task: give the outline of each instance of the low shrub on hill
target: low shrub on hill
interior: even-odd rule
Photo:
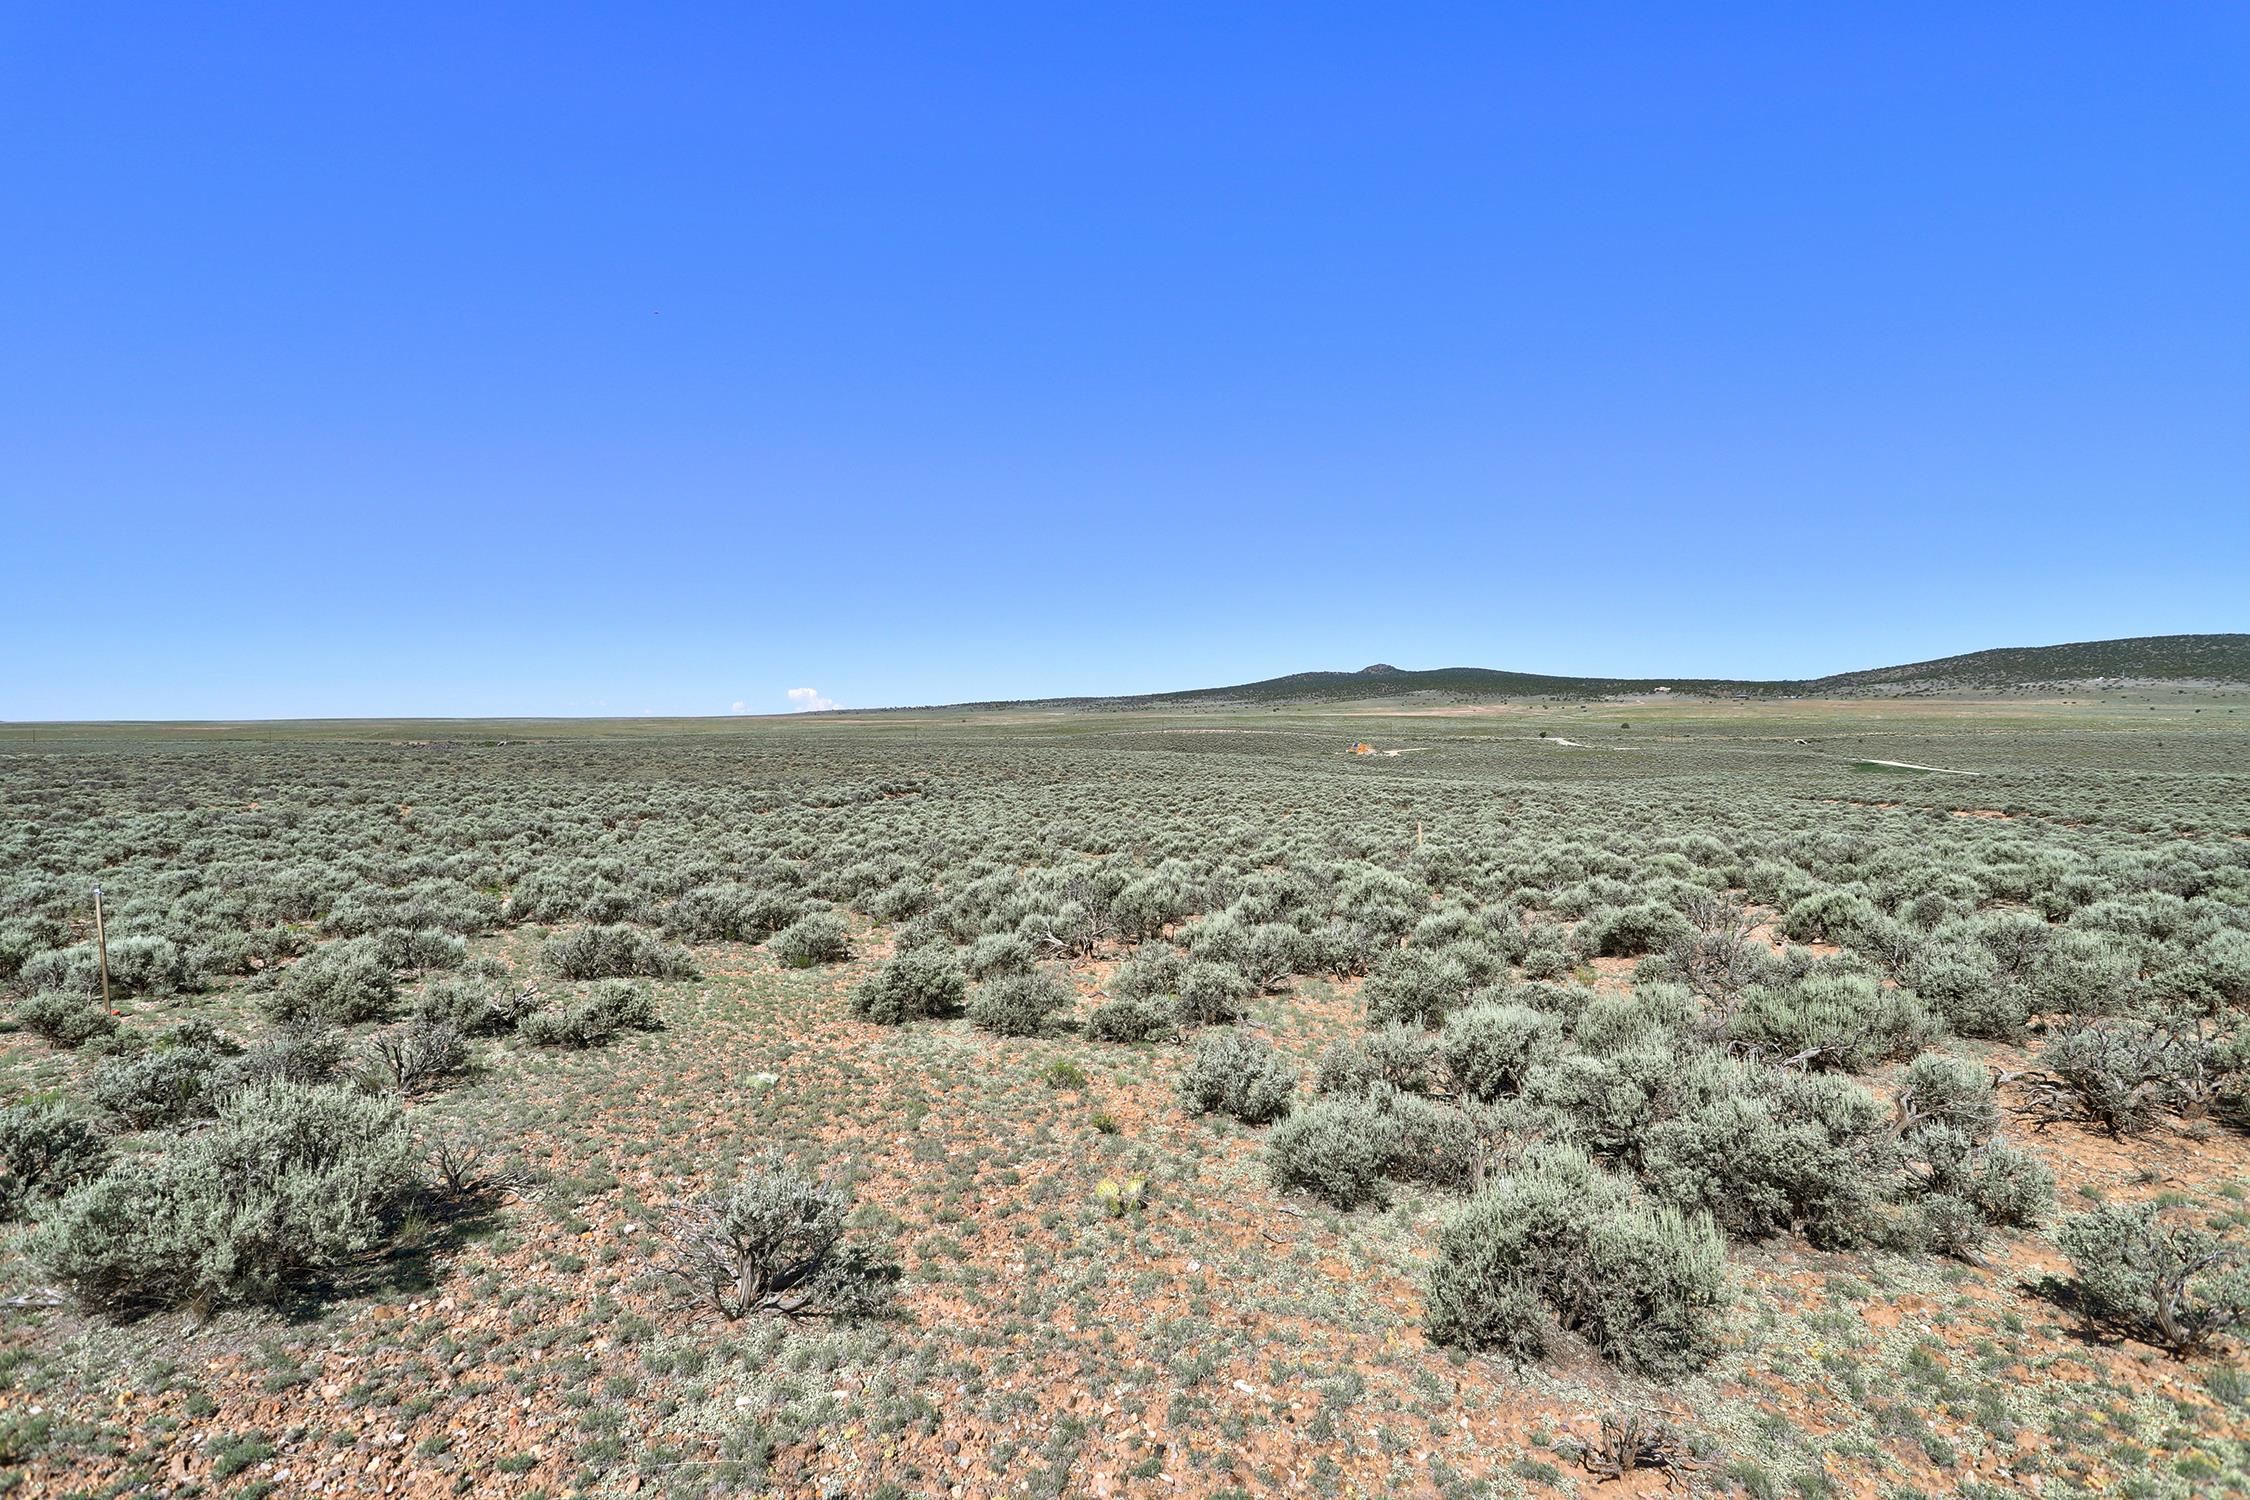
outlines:
[[[0,1166],[7,1170],[0,1178],[0,1222],[18,1217],[32,1203],[64,1191],[99,1174],[107,1164],[108,1143],[90,1122],[68,1112],[59,1102],[49,1099],[18,1102],[0,1107]]]
[[[535,985],[514,983],[503,975],[471,974],[445,976],[430,984],[415,998],[414,1019],[449,1024],[466,1037],[503,1035],[512,1031],[527,1016],[541,1008],[545,1002]]]
[[[585,995],[561,1005],[527,1014],[518,1024],[518,1035],[534,1045],[578,1049],[602,1045],[628,1029],[652,1029],[658,1025],[653,996],[647,989],[624,980],[613,979],[598,983]]]
[[[1812,974],[1792,985],[1751,987],[1728,1025],[1730,1038],[1757,1048],[1775,1060],[1861,1073],[1880,1063],[1906,1058],[1930,1044],[1940,1032],[1938,1021],[1911,991],[1882,987],[1872,975],[1848,973]]]
[[[763,889],[737,882],[719,882],[694,887],[681,893],[661,914],[660,925],[667,936],[692,943],[727,941],[759,943],[804,915],[804,897],[793,892]]]
[[[238,1301],[278,1303],[311,1291],[345,1273],[388,1242],[416,1180],[416,1153],[397,1103],[332,1087],[271,1084],[244,1089],[225,1100],[211,1129],[175,1141],[159,1154],[121,1164],[60,1198],[27,1244],[31,1256],[91,1305],[116,1309],[192,1305],[207,1308]]]
[[[1170,1041],[1178,1037],[1179,1029],[1173,1010],[1161,1004],[1141,999],[1115,999],[1097,1006],[1087,1017],[1085,1034],[1090,1040],[1119,1043],[1140,1043]]]
[[[1305,1191],[1338,1208],[1350,1209],[1374,1200],[1380,1195],[1385,1158],[1378,1139],[1379,1120],[1374,1110],[1360,1097],[1330,1094],[1288,1114],[1269,1139],[1267,1159],[1271,1178],[1279,1189]]]
[[[961,961],[961,967],[968,977],[979,980],[1028,972],[1034,964],[1034,954],[1029,944],[1017,934],[1010,932],[981,935],[971,944]]]
[[[1464,1203],[1441,1227],[1427,1291],[1426,1326],[1435,1341],[1527,1361],[1545,1355],[1557,1329],[1579,1333],[1604,1355],[1629,1369],[1658,1378],[1675,1378],[1706,1365],[1717,1351],[1717,1312],[1725,1297],[1724,1244],[1709,1218],[1637,1201],[1628,1186],[1573,1150],[1548,1147]]]
[[[1051,969],[1041,969],[1028,973],[1004,975],[980,985],[969,1007],[969,1018],[979,1029],[1000,1036],[1022,1037],[1039,1035],[1051,1025],[1055,1017],[1071,1009],[1077,997],[1068,982]]]
[[[1470,1097],[1491,1101],[1517,1092],[1533,1068],[1559,1046],[1560,1026],[1554,1016],[1524,1005],[1485,1003],[1457,1011],[1447,1017],[1439,1041],[1447,1069],[1457,1086]]]
[[[284,1023],[224,1066],[219,1083],[246,1085],[281,1083],[304,1085],[335,1081],[349,1047],[346,1034],[320,1020]]]
[[[2191,1354],[2250,1321],[2250,1254],[2241,1243],[2199,1227],[2180,1214],[2149,1205],[2114,1204],[2068,1219],[2057,1233],[2057,1242],[2072,1262],[2081,1309],[2090,1322],[2115,1329],[2180,1355]]]
[[[1180,1079],[1180,1094],[1191,1109],[1201,1113],[1223,1113],[1249,1124],[1264,1124],[1288,1112],[1295,1092],[1298,1070],[1260,1037],[1242,1028],[1229,1028],[1199,1043]]]
[[[119,1023],[95,998],[64,991],[44,991],[17,1001],[13,1012],[20,1025],[58,1049],[71,1050],[116,1031]]]
[[[1186,956],[1162,943],[1143,943],[1112,975],[1109,989],[1114,998],[1131,1000],[1152,999],[1177,995],[1187,966]]]
[[[137,1054],[111,1059],[95,1074],[88,1088],[89,1101],[124,1128],[138,1130],[183,1123],[215,1114],[228,1084],[225,1056],[217,1049],[206,1045],[189,1044],[155,1047]]]
[[[1418,1026],[1394,1023],[1337,1041],[1323,1051],[1316,1068],[1315,1089],[1321,1095],[1363,1096],[1380,1084],[1411,1093],[1432,1091],[1442,1083],[1446,1065],[1438,1039]]]
[[[543,961],[561,977],[577,980],[642,977],[665,979],[692,978],[695,970],[685,950],[668,944],[637,928],[618,924],[586,926],[550,940],[542,951]]]
[[[966,978],[950,951],[926,947],[896,954],[854,988],[850,1003],[851,1015],[881,1025],[899,1025],[910,1021],[955,1015],[961,1010],[967,991]]]
[[[2117,1137],[2145,1133],[2165,1114],[2178,1111],[2194,1099],[2207,1067],[2208,1049],[2202,1037],[2192,1030],[2140,1020],[2099,1020],[2055,1033],[2040,1052],[2035,1078],[2041,1104],[2052,1117],[2082,1119]]]
[[[674,1257],[671,1269],[697,1303],[731,1322],[750,1316],[869,1318],[883,1316],[891,1307],[901,1268],[878,1247],[846,1238],[849,1192],[813,1179],[773,1151],[753,1161],[738,1181],[724,1192],[705,1199],[676,1218],[671,1227]]]
[[[109,991],[114,998],[139,994],[162,995],[202,988],[207,976],[180,945],[161,937],[136,935],[110,938],[107,949]],[[88,943],[34,954],[22,963],[16,977],[21,987],[32,990],[58,990],[97,998],[102,992],[101,957],[96,945]]]
[[[1370,1028],[1395,1023],[1435,1027],[1478,986],[1478,977],[1452,947],[1434,953],[1408,947],[1384,953],[1370,968],[1362,993]]]
[[[288,967],[267,1000],[267,1012],[278,1021],[318,1020],[341,1026],[386,1017],[396,996],[396,977],[374,938],[363,936],[331,942]]]
[[[1245,1003],[1253,991],[1253,986],[1240,970],[1226,963],[1198,960],[1187,963],[1179,974],[1175,1012],[1181,1025],[1190,1028],[1234,1023],[1246,1013]]]
[[[362,1076],[372,1084],[407,1097],[423,1094],[444,1080],[462,1075],[469,1067],[468,1048],[459,1029],[451,1021],[420,1018],[370,1039]]]
[[[815,911],[800,918],[774,935],[767,947],[778,961],[791,968],[805,968],[847,960],[851,955],[848,926],[842,918],[831,912]]]

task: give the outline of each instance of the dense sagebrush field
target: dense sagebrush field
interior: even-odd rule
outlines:
[[[20,1495],[1307,1496],[1603,1494],[2186,1496],[2250,1491],[2250,1329],[2250,710],[2174,689],[2133,702],[1594,703],[1386,717],[1297,710],[836,718],[782,722],[0,730],[0,1211],[0,1488]],[[111,1004],[103,1005],[90,889],[102,888]]]

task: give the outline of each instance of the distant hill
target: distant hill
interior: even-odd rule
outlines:
[[[1923,685],[1949,687],[2025,687],[2084,683],[2112,679],[2128,681],[2250,683],[2250,633],[2145,637],[2036,647],[2000,648],[1925,662],[1840,674],[1818,680],[1813,686],[1821,691],[1843,691]]]
[[[1601,697],[1669,691],[1681,695],[1750,697],[1899,695],[1950,691],[2082,687],[2098,681],[2250,683],[2250,633],[2160,636],[2035,647],[2000,648],[1930,661],[1795,680],[1588,677],[1545,675],[1466,666],[1411,671],[1380,663],[1355,672],[1309,671],[1245,684],[1133,696],[1089,697],[952,705],[963,708],[1041,707],[1114,708],[1339,702],[1401,697],[1489,700],[1529,697]]]

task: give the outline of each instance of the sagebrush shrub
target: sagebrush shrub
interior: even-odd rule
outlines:
[[[2163,1115],[2180,1109],[2191,1100],[2190,1082],[2201,1078],[2207,1058],[2206,1044],[2196,1035],[2153,1023],[2124,1020],[2103,1020],[2056,1034],[2039,1053],[2036,1082],[2041,1085],[2043,1105],[2051,1116],[2081,1118],[2118,1137],[2145,1132]]]
[[[585,995],[555,1008],[536,1011],[524,1016],[518,1023],[517,1035],[534,1045],[583,1049],[605,1044],[627,1029],[653,1029],[658,1025],[653,996],[646,988],[618,978],[599,982]]]
[[[979,980],[1030,971],[1034,963],[1034,954],[1029,944],[1016,933],[981,934],[970,946],[962,958],[961,967],[969,978]]]
[[[1472,1098],[1491,1100],[1516,1093],[1537,1061],[1556,1047],[1561,1029],[1555,1019],[1544,1012],[1519,1004],[1479,1003],[1447,1016],[1439,1039],[1445,1064],[1457,1086]]]
[[[1171,1007],[1143,999],[1115,999],[1097,1006],[1087,1015],[1085,1034],[1089,1040],[1118,1043],[1141,1043],[1170,1041],[1179,1035],[1179,1026]]]
[[[1452,948],[1432,953],[1408,947],[1385,952],[1371,967],[1361,993],[1370,1028],[1394,1022],[1431,1027],[1441,1022],[1450,1010],[1464,1001],[1479,981]]]
[[[66,991],[44,991],[19,1000],[13,1010],[20,1026],[57,1048],[67,1050],[75,1049],[96,1038],[115,1033],[119,1023],[95,998]]]
[[[832,912],[816,911],[801,917],[771,937],[769,948],[777,960],[789,967],[804,968],[847,960],[851,955],[849,928],[843,919]]]
[[[1315,1088],[1320,1095],[1362,1096],[1381,1083],[1408,1092],[1427,1092],[1439,1086],[1444,1068],[1438,1040],[1418,1026],[1394,1024],[1342,1039],[1325,1049],[1316,1065]]]
[[[267,1009],[275,1019],[284,1021],[321,1020],[340,1025],[384,1018],[396,996],[396,978],[374,939],[362,935],[322,946],[284,970],[277,988],[268,996]]]
[[[588,925],[549,940],[542,951],[543,962],[563,977],[576,980],[643,977],[662,979],[693,978],[695,971],[687,952],[631,925]]]
[[[1186,914],[1188,893],[1178,880],[1152,873],[1126,882],[1109,902],[1109,910],[1122,936],[1129,940],[1138,940],[1157,936],[1170,924]]]
[[[2239,929],[2227,929],[2202,940],[2195,951],[2194,958],[2205,983],[2222,1004],[2239,1008],[2250,1008],[2250,933]]]
[[[1297,1069],[1261,1037],[1236,1026],[1213,1035],[1200,1042],[1180,1078],[1180,1093],[1191,1109],[1203,1113],[1223,1113],[1249,1124],[1264,1124],[1288,1112],[1296,1089]]]
[[[1647,1043],[1671,1043],[1691,1028],[1700,1015],[1691,998],[1683,1005],[1672,1005],[1670,997],[1688,993],[1678,985],[1644,986],[1627,995],[1597,993],[1575,985],[1533,984],[1516,991],[1516,1001],[1555,1016],[1569,1026],[1579,1047],[1589,1053],[1608,1056]]]
[[[935,904],[936,893],[926,881],[904,880],[887,886],[865,897],[858,903],[861,910],[878,921],[900,923],[925,913]]]
[[[854,988],[849,1005],[852,1016],[881,1025],[899,1025],[910,1021],[950,1016],[960,1012],[967,992],[966,978],[949,950],[918,949],[896,954]]]
[[[1754,922],[1741,905],[1712,893],[1700,892],[1689,898],[1684,914],[1689,918],[1690,930],[1673,936],[1660,951],[1664,977],[1683,983],[1723,1013],[1731,1009],[1736,997],[1749,984],[1772,981],[1777,963],[1766,946],[1751,939]]]
[[[1860,895],[1842,890],[1826,890],[1807,895],[1792,903],[1785,911],[1779,925],[1789,939],[1801,943],[1840,941],[1849,936],[1855,926],[1878,915],[1873,905]]]
[[[1881,1235],[1880,1199],[1894,1164],[1879,1101],[1855,1085],[1837,1078],[1831,1092],[1814,1100],[1785,1085],[1775,1097],[1747,1091],[1707,1099],[1681,1114],[1649,1126],[1641,1141],[1642,1172],[1652,1194],[1683,1210],[1704,1212],[1733,1236],[1754,1240],[1798,1229],[1817,1245],[1836,1248],[1867,1243]]]
[[[460,1029],[449,1021],[417,1018],[406,1025],[370,1039],[365,1076],[403,1096],[421,1094],[441,1081],[467,1071],[469,1054]]]
[[[2081,1308],[2087,1318],[2178,1354],[2191,1353],[2250,1321],[2250,1255],[2241,1244],[2153,1206],[2112,1204],[2066,1220],[2055,1239],[2074,1266]]]
[[[1361,1098],[1332,1094],[1293,1112],[1274,1129],[1266,1148],[1271,1179],[1281,1190],[1303,1190],[1338,1208],[1351,1209],[1379,1197],[1385,1157],[1377,1141],[1382,1122],[1376,1110]]]
[[[417,971],[458,969],[468,962],[468,950],[465,940],[454,934],[435,927],[409,928],[383,928],[371,935],[382,961],[393,970]]]
[[[1963,1057],[1933,1053],[1916,1058],[1904,1073],[1898,1092],[1898,1104],[1908,1128],[1925,1123],[1951,1127],[1978,1141],[1991,1137],[2000,1124],[1999,1106],[1991,1076],[1983,1067]]]
[[[1187,964],[1187,958],[1176,950],[1160,943],[1144,943],[1112,975],[1109,988],[1112,995],[1119,999],[1151,999],[1176,995]]]
[[[2029,1019],[2029,997],[2022,987],[2004,979],[1997,964],[1980,944],[1934,942],[1923,950],[1905,972],[1904,979],[1959,1035],[2006,1041],[2020,1036]]]
[[[1312,932],[1310,955],[1321,971],[1341,980],[1364,975],[1387,945],[1381,934],[1366,926],[1355,922],[1331,920]]]
[[[756,888],[737,882],[721,882],[694,887],[681,893],[663,911],[660,924],[667,936],[695,943],[722,941],[760,942],[804,915],[804,898],[788,892]]]
[[[969,1019],[979,1029],[995,1035],[1017,1037],[1039,1036],[1057,1017],[1074,1006],[1076,995],[1069,982],[1053,969],[1038,969],[1029,973],[1004,975],[981,984],[969,1006]]]
[[[518,1023],[545,1003],[535,986],[511,982],[484,975],[447,975],[428,985],[416,998],[413,1013],[415,1019],[451,1024],[464,1036],[503,1035],[515,1029]]]
[[[1240,970],[1228,964],[1198,960],[1187,963],[1179,975],[1175,1012],[1181,1024],[1186,1027],[1229,1024],[1242,1018],[1253,986]]]
[[[107,946],[109,987],[113,997],[143,994],[162,995],[201,988],[204,978],[179,946],[165,938],[139,935],[112,938]],[[97,997],[102,993],[100,955],[95,944],[82,944],[33,954],[22,963],[16,977],[21,987],[32,990],[57,990]]]
[[[1628,1156],[1635,1152],[1648,1126],[1662,1115],[1666,1095],[1681,1065],[1680,1051],[1668,1039],[1654,1038],[1602,1055],[1568,1050],[1537,1066],[1526,1076],[1520,1096],[1528,1105],[1563,1123],[1556,1138],[1578,1142],[1607,1155]]]
[[[1557,930],[1558,934],[1534,933],[1534,940],[1527,947],[1519,963],[1524,978],[1531,981],[1560,981],[1574,972],[1578,961]]]
[[[1884,988],[1871,975],[1832,973],[1811,975],[1791,986],[1752,986],[1727,1025],[1732,1039],[1757,1047],[1777,1060],[1801,1060],[1814,1066],[1861,1073],[1878,1064],[1911,1056],[1937,1038],[1939,1024],[1911,991]]]
[[[108,1308],[286,1301],[342,1274],[386,1244],[415,1181],[416,1153],[397,1103],[332,1087],[272,1084],[243,1089],[225,1101],[211,1129],[176,1141],[158,1156],[124,1163],[61,1198],[27,1244],[31,1255],[84,1300]]]
[[[1357,1100],[1372,1111],[1371,1137],[1386,1176],[1461,1189],[1482,1181],[1487,1168],[1497,1156],[1506,1121],[1499,1113],[1474,1103],[1466,1105],[1406,1092],[1379,1082]]]
[[[1434,1341],[1529,1359],[1544,1352],[1550,1325],[1579,1332],[1612,1361],[1658,1378],[1678,1377],[1706,1364],[1717,1351],[1717,1311],[1725,1296],[1723,1243],[1709,1218],[1636,1202],[1627,1186],[1576,1151],[1549,1147],[1527,1156],[1521,1168],[1473,1196],[1442,1224],[1426,1293],[1425,1325]]]
[[[1017,930],[1041,953],[1049,956],[1076,959],[1090,958],[1102,943],[1114,934],[1105,909],[1086,900],[1065,898],[1057,906],[1028,914],[1019,924]]]
[[[91,1123],[72,1114],[52,1099],[0,1105],[0,1163],[7,1171],[0,1179],[0,1222],[16,1217],[32,1202],[64,1191],[99,1174],[107,1163],[108,1143]]]
[[[1907,1145],[1910,1155],[1917,1159],[1932,1236],[1930,1247],[1940,1253],[1966,1257],[1974,1254],[1988,1226],[2024,1228],[2038,1226],[2052,1213],[2056,1199],[2054,1175],[2035,1157],[2002,1139],[1977,1140],[1951,1127],[1939,1126],[1916,1131]]]
[[[225,1066],[220,1085],[285,1083],[303,1085],[333,1082],[347,1052],[347,1039],[341,1031],[318,1018],[304,1021],[285,1023]]]
[[[1182,929],[1178,937],[1191,959],[1238,966],[1247,949],[1250,928],[1234,912],[1222,911],[1202,916]]]
[[[2055,1175],[2037,1157],[2001,1138],[1986,1143],[1980,1156],[1971,1160],[1967,1176],[1958,1179],[1961,1191],[1987,1224],[2013,1228],[2037,1228],[2052,1215],[2057,1200]]]
[[[89,1083],[89,1101],[131,1130],[181,1123],[215,1113],[226,1083],[222,1070],[224,1059],[212,1048],[194,1045],[159,1047],[106,1062]]]
[[[1591,955],[1628,957],[1665,952],[1675,945],[1692,943],[1697,931],[1678,910],[1657,902],[1642,902],[1600,913],[1582,924],[1575,935],[1581,950]]]
[[[1288,923],[1270,923],[1257,924],[1249,929],[1236,962],[1255,990],[1262,993],[1278,993],[1286,990],[1295,975],[1316,970],[1321,956],[1313,939]]]
[[[730,1321],[754,1315],[870,1318],[889,1311],[901,1272],[896,1263],[877,1248],[846,1240],[849,1193],[813,1179],[771,1150],[750,1163],[739,1180],[726,1191],[705,1199],[675,1219],[670,1229],[675,1256],[671,1269],[699,1303]]]
[[[1883,974],[1900,981],[1914,967],[1931,940],[1931,933],[1912,921],[1878,911],[1860,913],[1843,936],[1854,951],[1872,962]]]
[[[2088,1018],[2108,1016],[2127,1011],[2139,987],[2140,961],[2133,947],[2114,933],[2065,927],[2052,929],[2048,941],[2041,947],[2028,977],[2037,1010]]]

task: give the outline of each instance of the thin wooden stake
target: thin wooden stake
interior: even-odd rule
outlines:
[[[1417,820],[1417,850],[1423,848],[1423,829],[1421,820]]]
[[[111,999],[106,952],[106,933],[100,888],[97,883],[93,888],[94,912],[97,934],[97,947],[103,1004],[111,1015],[117,1014]]]

